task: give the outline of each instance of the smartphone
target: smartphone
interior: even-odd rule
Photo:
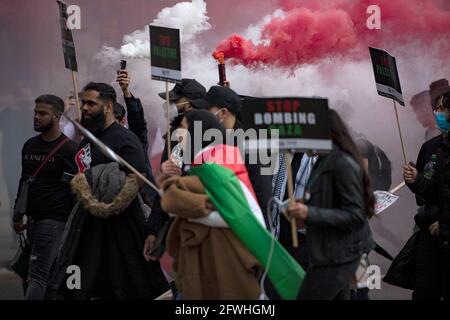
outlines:
[[[120,60],[120,64],[119,69],[117,72],[118,76],[119,75],[121,70],[126,70],[127,65],[127,61],[125,60]]]

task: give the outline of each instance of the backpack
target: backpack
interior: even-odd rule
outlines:
[[[354,134],[354,141],[362,155],[367,158],[368,162],[368,170],[371,181],[373,191],[388,191],[391,185],[392,181],[392,169],[391,162],[387,156],[384,151],[377,146],[373,144],[362,135],[360,134]]]
[[[388,191],[392,183],[392,169],[391,162],[383,150],[381,150],[377,145],[373,145],[375,156],[376,156],[374,160],[375,164],[374,168],[370,174],[372,181],[373,191],[377,190]]]

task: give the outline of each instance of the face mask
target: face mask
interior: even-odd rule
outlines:
[[[450,124],[447,120],[445,112],[435,112],[435,117],[436,123],[438,128],[441,132],[446,133],[450,131]]]
[[[178,110],[176,104],[173,102],[172,101],[169,105],[169,110],[167,110],[167,102],[165,102],[162,104],[165,114],[166,119],[169,114],[169,119],[171,123],[178,115]]]
[[[223,119],[221,119],[217,116],[225,109],[221,109],[217,111],[214,113],[214,115],[221,124],[223,121]]]
[[[184,111],[182,112],[178,111],[178,106],[189,104],[189,102],[184,102],[177,105],[175,102],[171,102],[169,105],[169,121],[172,122],[180,115],[185,113]],[[165,117],[167,117],[167,102],[164,102],[162,105],[163,108],[165,113]]]

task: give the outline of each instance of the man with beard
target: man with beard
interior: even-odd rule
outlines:
[[[167,290],[168,286],[158,261],[146,262],[142,255],[144,239],[144,214],[139,204],[138,193],[141,186],[137,178],[126,169],[113,162],[98,149],[92,142],[85,138],[81,142],[79,151],[75,158],[80,172],[71,182],[73,192],[77,194],[78,201],[70,216],[70,220],[63,238],[52,288],[62,293],[66,298],[87,300],[98,299],[153,299]],[[103,83],[89,83],[84,89],[82,95],[82,125],[90,131],[101,141],[141,173],[145,171],[145,159],[143,147],[136,135],[116,122],[114,111],[116,100],[116,93],[110,85]],[[64,278],[68,265],[77,265],[81,272],[80,289],[64,292]]]
[[[29,265],[28,287],[25,296],[26,300],[42,300],[45,296],[51,268],[57,254],[58,247],[67,218],[73,205],[73,200],[69,185],[61,180],[64,173],[72,174],[76,172],[74,157],[77,151],[77,145],[68,139],[61,131],[59,123],[64,110],[64,101],[58,97],[53,95],[42,95],[35,100],[34,119],[34,130],[41,133],[28,140],[24,145],[22,151],[22,173],[19,185],[19,191],[25,184],[29,185],[27,210],[26,210],[28,235],[31,245],[31,255]],[[23,216],[16,213],[13,218],[15,232],[19,233],[24,231]]]

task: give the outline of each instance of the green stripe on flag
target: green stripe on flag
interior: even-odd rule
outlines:
[[[266,269],[272,242],[275,241],[271,262],[268,271],[268,276],[280,296],[284,299],[296,299],[305,275],[305,271],[284,248],[260,223],[252,212],[242,189],[238,178],[232,170],[214,163],[207,163],[200,166],[192,167],[188,174],[198,176],[205,188],[207,194],[223,218],[236,235],[246,247]]]

